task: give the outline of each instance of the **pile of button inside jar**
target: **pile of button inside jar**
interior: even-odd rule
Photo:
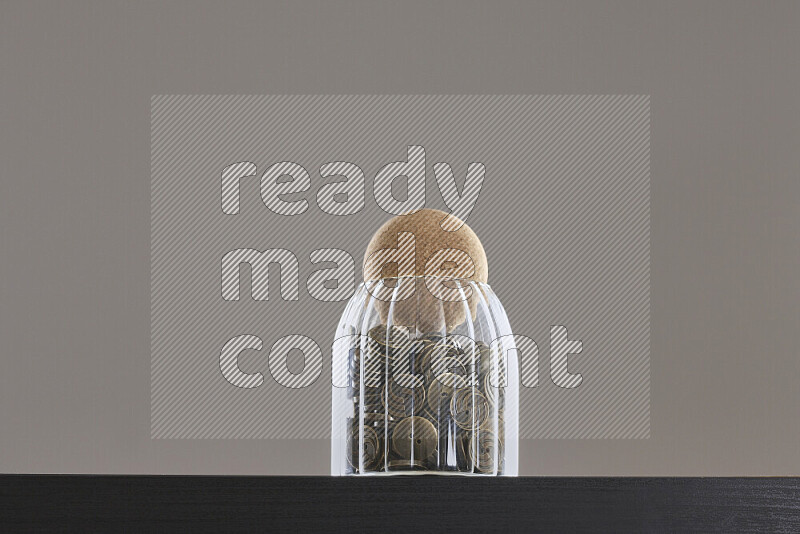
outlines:
[[[354,335],[348,363],[349,386],[346,394],[354,406],[353,417],[347,418],[347,443],[345,452],[350,474],[361,474],[402,471],[474,473],[479,474],[503,474],[503,434],[504,388],[498,386],[503,380],[503,360],[489,344],[462,336],[427,334],[412,337],[405,327],[378,325],[368,330],[365,335]]]

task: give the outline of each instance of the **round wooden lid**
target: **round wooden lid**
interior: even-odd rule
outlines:
[[[456,217],[439,210],[431,209],[424,209],[411,214],[396,216],[388,221],[377,230],[367,247],[364,258],[364,280],[368,281],[397,276],[434,276],[441,275],[472,280],[484,283],[488,283],[488,266],[485,251],[479,239],[472,229]],[[397,268],[388,273],[382,267],[386,256],[397,262]],[[471,273],[465,270],[464,252],[471,260],[474,267]],[[450,228],[459,227],[457,231],[448,231],[443,228],[443,224]],[[372,255],[383,250],[384,258]],[[443,271],[443,262],[453,262],[445,264],[450,270]],[[413,234],[413,245],[410,237],[408,233]],[[385,252],[396,248],[397,252]]]

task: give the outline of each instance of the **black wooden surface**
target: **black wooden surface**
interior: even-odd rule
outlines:
[[[138,532],[166,531],[207,532],[246,531],[425,531],[628,532],[800,532],[800,478],[550,478],[482,479],[427,477],[357,478],[293,477],[64,476],[9,476],[0,476],[0,524],[3,532],[78,529],[85,532],[131,531]]]

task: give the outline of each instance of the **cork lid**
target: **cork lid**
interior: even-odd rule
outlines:
[[[413,213],[394,217],[381,226],[373,236],[367,247],[364,258],[364,280],[369,281],[398,276],[446,276],[488,283],[488,266],[485,251],[478,237],[469,226],[458,218],[442,211],[433,209],[424,209]],[[387,258],[396,264],[384,269]],[[454,231],[448,231],[444,228],[459,228]]]

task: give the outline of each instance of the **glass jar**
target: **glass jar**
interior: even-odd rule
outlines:
[[[385,280],[361,283],[342,314],[333,347],[331,475],[437,474],[514,476],[518,475],[518,420],[519,368],[512,334],[503,306],[487,284],[464,280],[442,284],[453,288],[447,298],[434,297],[430,288],[444,280],[426,276],[394,279],[394,290]],[[401,282],[415,291],[402,300],[397,299]],[[381,298],[381,291],[392,293],[392,299]]]

